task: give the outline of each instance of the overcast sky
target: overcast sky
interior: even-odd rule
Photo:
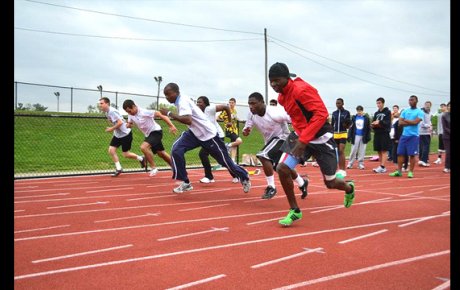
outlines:
[[[15,81],[95,90],[101,84],[105,90],[156,96],[158,87],[153,76],[162,76],[160,95],[168,82],[177,82],[183,95],[195,98],[201,95],[207,95],[213,103],[226,103],[230,97],[236,98],[238,104],[247,104],[247,95],[257,91],[265,95],[265,58],[264,27],[267,31],[268,66],[276,62],[285,62],[291,71],[318,89],[330,113],[335,109],[335,100],[340,97],[345,100],[345,108],[354,113],[357,105],[363,105],[367,112],[372,113],[376,111],[375,99],[385,97],[388,108],[395,104],[407,108],[409,95],[416,94],[419,98],[419,105],[430,99],[435,109],[450,99],[450,0],[396,0],[362,1],[358,0],[248,1],[205,1],[89,0],[67,1],[36,1],[14,0]],[[52,92],[59,91],[60,111],[70,111],[70,90],[63,88],[38,87],[18,84],[18,102],[42,104],[49,107],[47,111],[57,111],[57,99]],[[85,112],[89,105],[96,105],[100,94],[96,91],[84,91],[74,90],[73,95],[73,111]],[[152,103],[156,99],[120,94],[117,100],[120,106],[124,99],[131,98],[142,106]],[[268,85],[268,99],[276,98],[277,94]],[[238,106],[241,119],[245,119],[246,109]],[[105,93],[115,103],[115,94]]]

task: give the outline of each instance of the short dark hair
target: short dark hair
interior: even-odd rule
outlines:
[[[110,99],[106,97],[103,97],[99,99],[102,100],[106,103],[110,104]]]
[[[379,97],[376,101],[376,102],[381,101],[379,102],[385,103],[385,99],[383,97]]]
[[[358,111],[363,111],[363,106],[359,105],[356,107],[357,112]]]
[[[232,97],[232,98],[229,99],[229,101],[234,101],[236,104],[236,99]]]
[[[248,98],[248,99],[250,98],[254,98],[259,101],[264,102],[264,100],[262,94],[258,93],[259,92],[255,92],[251,94],[250,94]]]
[[[448,106],[444,103],[441,103],[440,106]]]
[[[279,102],[275,99],[271,99],[270,102],[270,104],[274,103],[276,106],[278,103]]]
[[[415,98],[417,101],[418,103],[418,97],[415,95],[411,95],[410,98]]]
[[[206,107],[210,105],[209,99],[205,96],[201,96],[196,100],[200,100],[200,99],[202,100]]]
[[[179,86],[175,83],[169,83],[164,87],[167,88],[165,87],[169,87],[175,92],[180,93],[179,88]]]
[[[395,107],[399,109],[399,106],[397,105],[393,105],[393,107]]]
[[[344,100],[341,98],[337,98],[336,101],[342,101],[340,102],[344,103]]]
[[[135,104],[132,100],[128,99],[124,101],[123,104],[123,109],[126,110],[128,108],[132,109],[131,108],[136,105]]]

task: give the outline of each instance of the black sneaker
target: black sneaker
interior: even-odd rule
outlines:
[[[123,171],[121,168],[120,170],[116,170],[115,173],[114,173],[110,176],[115,177],[116,177],[120,175]]]
[[[261,197],[263,199],[270,199],[272,198],[276,195],[277,191],[276,189],[271,186],[267,186],[264,193]]]
[[[305,199],[306,198],[308,194],[307,190],[308,184],[308,179],[304,179],[304,185],[298,188],[300,189],[302,193],[301,195],[301,199]]]
[[[147,161],[145,156],[142,156],[142,160],[140,161],[139,162],[141,166],[141,168],[144,168],[146,172],[147,170]]]

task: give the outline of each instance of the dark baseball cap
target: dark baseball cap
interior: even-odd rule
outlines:
[[[287,78],[292,77],[296,77],[296,74],[290,73],[288,68],[286,64],[278,62],[277,62],[271,66],[269,70],[269,78],[280,77],[285,77]]]

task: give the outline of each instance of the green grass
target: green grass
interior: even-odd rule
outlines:
[[[19,116],[14,116],[14,170],[15,176],[34,173],[39,174],[49,172],[71,172],[75,173],[102,170],[110,171],[114,169],[114,165],[108,153],[108,149],[112,134],[104,131],[108,124],[105,118],[100,114],[92,114],[90,118],[81,117],[77,118],[60,114],[61,117]],[[264,145],[263,137],[258,130],[252,130],[250,135],[246,137],[242,136],[243,142],[240,146],[239,151],[240,162],[242,154],[256,154]],[[158,123],[163,127],[163,143],[167,152],[170,152],[173,143],[178,136],[173,136],[164,122],[160,120]],[[133,128],[133,141],[131,151],[140,155],[142,154],[139,147],[144,138],[139,129]],[[201,166],[198,154],[200,147],[186,153],[187,166]],[[138,161],[121,157],[121,147],[118,152],[123,169],[140,169]],[[434,136],[431,143],[431,152],[437,152],[438,139]],[[366,155],[375,155],[371,140],[367,146]],[[156,166],[167,167],[164,161],[155,155]],[[173,121],[180,132],[186,130],[186,126]],[[351,149],[351,144],[347,143],[345,151],[347,158]],[[244,125],[244,124],[240,124],[240,131]],[[217,163],[211,158],[213,165]],[[35,115],[50,115],[41,113]],[[230,141],[226,137],[226,142]]]

